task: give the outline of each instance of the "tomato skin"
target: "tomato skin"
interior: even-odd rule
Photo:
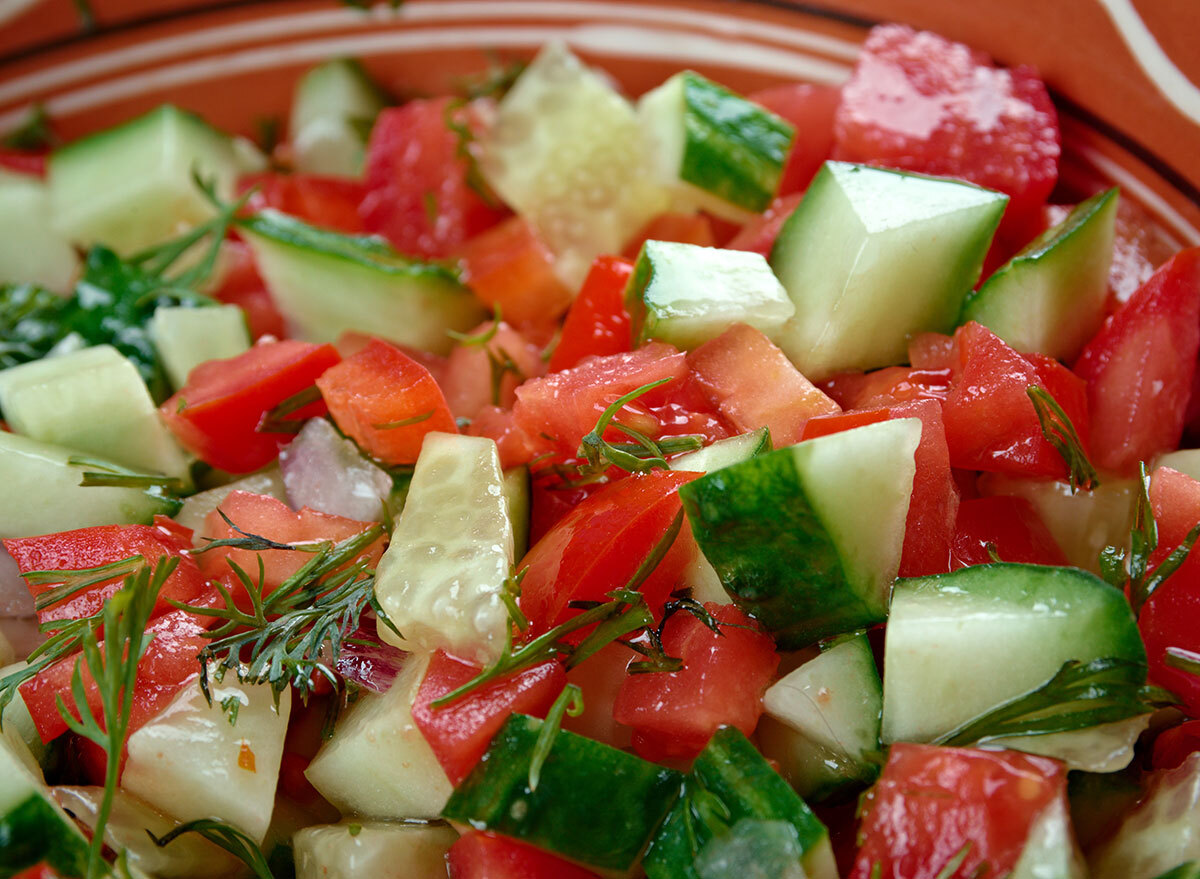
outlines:
[[[846,410],[864,409],[924,399],[942,401],[948,396],[951,373],[949,369],[941,368],[923,369],[915,367],[887,367],[867,373],[854,372],[835,375],[819,383],[819,388]]]
[[[515,401],[515,389],[522,381],[544,375],[546,367],[539,348],[505,321],[501,321],[490,340],[483,345],[464,343],[456,344],[449,356],[441,379],[437,381],[453,416],[474,419],[485,406],[494,405],[509,409]],[[494,398],[493,361],[501,365],[510,360],[519,372],[504,371],[499,384],[498,393]],[[471,335],[485,335],[492,332],[494,321],[486,321],[471,331]]]
[[[552,336],[556,319],[572,304],[571,292],[555,276],[553,254],[537,236],[530,223],[522,217],[513,217],[503,221],[466,242],[458,252],[463,271],[463,280],[481,300],[494,310],[498,308],[507,322],[541,340]]]
[[[280,446],[291,440],[291,435],[259,432],[259,424],[270,410],[291,396],[310,387],[320,375],[341,360],[333,346],[285,340],[273,342],[261,342],[236,357],[202,363],[190,372],[187,384],[160,407],[161,415],[181,443],[207,463],[231,473],[249,473],[269,463],[277,457]],[[324,406],[319,401],[288,416],[298,421],[323,414]]]
[[[220,285],[212,294],[215,298],[224,303],[238,306],[243,310],[252,339],[256,341],[265,336],[283,338],[287,336],[285,319],[278,310],[258,271],[250,248],[244,242],[230,238],[222,244],[222,264],[224,268]]]
[[[844,87],[836,117],[834,158],[966,180],[1011,196],[999,234],[1019,245],[1036,235],[1041,209],[1057,180],[1060,141],[1056,111],[1044,84],[1031,68],[997,69],[984,54],[934,34],[895,24],[873,27],[864,45],[851,80]]]
[[[769,259],[776,239],[784,223],[802,200],[803,193],[792,193],[775,199],[762,214],[748,221],[724,246],[728,249],[756,252]]]
[[[477,103],[454,110],[451,97],[412,101],[400,107],[384,109],[377,118],[368,143],[364,175],[367,190],[359,209],[364,228],[369,232],[384,235],[400,253],[427,258],[450,257],[460,245],[497,223],[506,213],[502,206],[491,207],[468,183],[469,160],[459,154],[459,138],[446,124],[449,115],[478,134],[486,107]]]
[[[412,710],[414,721],[429,744],[451,783],[457,786],[471,771],[483,756],[492,739],[513,712],[543,717],[566,684],[566,676],[561,663],[552,660],[506,675],[445,706],[435,708],[430,703],[474,679],[482,669],[478,666],[463,662],[438,649],[434,654],[415,698]]]
[[[991,543],[1000,559],[1007,562],[1062,566],[1071,564],[1028,499],[1012,496],[993,496],[964,500],[959,507],[953,546],[953,569],[993,562],[986,545]]]
[[[240,536],[222,517],[222,512],[242,531],[260,535],[276,542],[295,544],[326,540],[336,543],[361,533],[373,524],[304,508],[295,512],[277,498],[240,491],[233,491],[206,519],[203,536],[215,540]],[[264,595],[270,594],[312,558],[306,553],[284,550],[265,550],[260,552],[232,547],[218,547],[199,555],[200,570],[211,580],[219,580],[229,588],[238,607],[248,611],[251,607],[245,588],[230,566],[230,562],[240,567],[256,584],[260,582],[260,558],[262,562],[261,581]],[[367,559],[374,565],[382,554],[385,539],[381,537],[365,549],[359,557]]]
[[[169,519],[157,515],[153,525],[98,526],[34,537],[4,540],[3,544],[23,574],[35,571],[77,570],[97,567],[141,554],[151,568],[161,559],[172,556],[178,559],[175,569],[163,584],[152,617],[156,617],[171,610],[167,599],[188,603],[205,589],[205,580],[193,557],[181,553],[192,548],[192,531]],[[39,622],[88,617],[99,611],[107,599],[123,586],[122,578],[115,578],[82,591],[39,612]],[[58,584],[49,583],[40,585],[29,584],[30,591],[35,597],[52,589]]]
[[[1041,811],[1066,795],[1066,767],[1056,760],[1015,752],[896,743],[890,749],[888,762],[875,786],[863,798],[860,848],[849,879],[871,879],[875,874],[887,879],[935,879],[968,842],[970,846],[959,868],[949,875],[954,879],[967,879],[985,860],[991,867],[990,875],[1002,875],[1013,869],[1020,856],[1030,830]],[[880,873],[872,874],[873,864],[881,864]]]
[[[1139,460],[1150,460],[1161,452],[1176,448],[1181,437],[1200,346],[1200,247],[1183,250],[1156,271],[1118,312],[1111,316],[1084,349],[1075,365],[1075,372],[1087,381],[1088,399],[1095,428],[1091,443],[1096,465],[1121,474],[1133,473]]]
[[[748,95],[748,99],[780,116],[793,125],[796,132],[777,192],[780,197],[800,192],[807,187],[825,160],[832,155],[834,144],[834,121],[841,98],[841,87],[806,83],[791,83],[768,88]]]
[[[1160,733],[1154,743],[1152,755],[1152,765],[1155,770],[1173,769],[1183,763],[1192,752],[1200,751],[1200,720],[1191,720]]]
[[[533,846],[511,838],[488,832],[471,830],[461,836],[449,850],[447,856],[449,879],[599,879],[598,875],[579,866]]]
[[[745,324],[735,324],[718,337],[702,344],[688,355],[688,363],[698,384],[709,400],[736,429],[739,434],[765,427],[769,427],[774,448],[780,448],[799,442],[805,422],[813,417],[840,412],[840,407],[805,378],[791,363],[779,348],[760,331]]]
[[[614,704],[614,719],[633,728],[633,748],[647,760],[696,757],[720,725],[733,725],[750,736],[763,711],[762,697],[780,662],[773,640],[756,626],[753,620],[734,605],[709,602],[703,607],[721,626],[720,636],[688,612],[678,612],[665,622],[661,643],[667,655],[682,659],[683,667],[677,672],[626,675]]]
[[[613,256],[601,256],[594,261],[577,297],[571,306],[564,321],[560,338],[550,357],[548,371],[552,373],[575,367],[588,356],[605,356],[628,352],[631,348],[631,318],[624,302],[624,292],[633,271],[633,262],[623,257]]]
[[[959,363],[943,411],[951,464],[957,468],[1062,479],[1067,477],[1066,465],[1058,451],[1045,438],[1026,388],[1036,384],[1051,394],[1067,414],[1084,445],[1088,449],[1089,423],[1084,382],[1056,361],[1040,355],[1022,356],[977,322],[969,322],[955,331]]]
[[[428,370],[389,343],[373,338],[365,348],[325,372],[316,382],[335,422],[342,431],[352,438],[367,452],[387,464],[411,464],[416,461],[426,434],[433,431],[457,433],[456,423],[442,392]],[[379,426],[422,416],[429,415],[416,423],[392,428]]]
[[[669,528],[682,506],[676,489],[702,474],[658,470],[644,474],[634,474],[601,487],[562,517],[528,552],[517,568],[526,570],[519,604],[530,621],[530,635],[535,637],[578,613],[567,604],[579,600],[605,601],[607,592],[623,587]],[[661,595],[645,591],[649,579],[642,590],[651,609],[660,608],[669,595],[670,583]]]
[[[362,234],[364,229],[358,210],[365,193],[365,186],[360,181],[337,177],[295,173],[289,174],[268,171],[244,176],[237,181],[239,194],[254,189],[245,206],[245,212],[251,215],[269,207],[315,225],[352,235]]]
[[[541,444],[534,441],[516,423],[511,410],[488,404],[479,410],[465,431],[468,435],[488,437],[496,441],[502,467],[506,469],[528,463],[539,451]]]
[[[562,728],[621,749],[628,749],[632,743],[629,728],[617,722],[613,715],[614,703],[625,679],[628,664],[638,656],[623,643],[613,642],[567,672],[567,682],[581,688],[584,708],[579,717],[563,716]]]
[[[630,259],[636,260],[645,242],[649,240],[683,243],[712,248],[716,243],[712,220],[704,214],[691,214],[672,212],[666,212],[651,219],[647,225],[637,232],[626,246],[623,255]]]

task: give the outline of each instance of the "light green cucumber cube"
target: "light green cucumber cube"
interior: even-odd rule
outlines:
[[[79,256],[69,242],[52,227],[49,199],[46,184],[41,180],[31,176],[0,171],[0,283],[33,283],[54,291],[66,293],[71,289],[79,269]]]
[[[306,72],[296,86],[291,112],[288,131],[296,170],[305,173],[350,177],[358,177],[362,173],[365,150],[365,133],[386,102],[383,94],[356,59],[338,58],[327,61]]]
[[[150,333],[173,388],[178,389],[185,385],[188,375],[195,366],[210,360],[231,358],[248,350],[251,340],[243,311],[233,304],[211,307],[198,308],[178,306],[163,306],[156,310],[149,324]]]

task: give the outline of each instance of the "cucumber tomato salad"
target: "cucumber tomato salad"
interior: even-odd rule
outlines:
[[[76,142],[0,154],[0,378],[1,643],[0,877],[268,877],[776,879],[1162,879],[1200,876],[1200,590],[1200,451],[1179,450],[1199,435],[1200,249],[1178,251],[1117,191],[1060,188],[1057,113],[1040,78],[935,35],[891,24],[873,29],[844,87],[787,84],[742,96],[690,70],[633,99],[559,43],[519,67],[494,66],[443,96],[394,101],[354,60],[330,60],[302,76],[282,140],[257,147],[169,105]],[[45,120],[6,141],[36,148]]]

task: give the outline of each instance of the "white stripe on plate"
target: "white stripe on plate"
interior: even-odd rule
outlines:
[[[1200,233],[1180,214],[1156,192],[1120,164],[1091,147],[1076,144],[1072,150],[1085,159],[1110,180],[1131,193],[1135,199],[1155,214],[1176,233],[1181,241],[1190,246],[1200,245]]]

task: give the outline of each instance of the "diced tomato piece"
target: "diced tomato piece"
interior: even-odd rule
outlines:
[[[700,436],[705,445],[737,433],[710,400],[694,372],[688,372],[681,381],[673,381],[652,390],[639,400],[653,419],[654,424],[651,434],[656,439],[689,435]]]
[[[202,634],[212,622],[212,617],[202,617],[184,610],[174,610],[151,621],[146,631],[153,635],[139,664],[131,711],[130,732],[137,730],[163,708],[185,683],[199,674],[198,654],[210,641]],[[63,658],[20,686],[19,690],[43,742],[49,742],[69,729],[57,708],[57,697],[61,697],[75,717],[79,718],[71,692],[71,681],[76,663],[81,657],[77,654]],[[87,703],[96,717],[102,716],[99,690],[85,663],[81,671]],[[216,606],[221,603],[218,593],[211,587],[191,602],[197,606]]]
[[[47,153],[12,150],[0,150],[0,167],[18,173],[44,178],[46,174],[46,167]]]
[[[572,294],[555,275],[553,254],[537,236],[530,223],[522,217],[513,217],[503,221],[468,241],[459,251],[465,282],[481,300],[494,309],[499,308],[505,321],[522,330],[531,330],[531,335],[541,339],[551,334],[556,320],[571,304]]]
[[[223,517],[222,513],[241,531],[262,536],[279,543],[302,544],[323,541],[338,543],[363,532],[373,524],[304,508],[295,513],[283,502],[273,497],[234,490],[205,520],[203,536],[215,541],[240,536]],[[258,585],[260,579],[260,558],[262,563],[262,594],[268,595],[312,558],[307,552],[284,550],[253,550],[224,546],[203,552],[198,556],[201,570],[210,579],[222,581],[230,588],[238,607],[249,608],[249,598],[230,564],[237,565]],[[368,559],[373,566],[382,554],[384,541],[382,537],[366,548],[358,559]]]
[[[606,593],[624,586],[668,530],[682,506],[676,489],[701,474],[658,470],[645,474],[636,474],[603,486],[568,512],[529,551],[518,567],[525,570],[520,605],[529,620],[531,633],[537,636],[579,612],[568,608],[568,602],[580,600],[605,600]],[[669,595],[669,590],[661,595],[642,591],[650,608],[660,608]]]
[[[759,330],[744,324],[735,324],[719,336],[701,345],[688,355],[688,361],[696,380],[711,402],[741,434],[765,426],[769,428],[774,446],[779,448],[799,442],[805,422],[810,418],[840,412],[840,407],[799,372],[776,345]]]
[[[442,380],[438,382],[453,416],[473,419],[485,406],[492,405],[509,408],[514,404],[516,387],[527,379],[542,376],[547,369],[539,348],[503,320],[486,343],[457,343],[448,358]],[[471,335],[483,337],[492,332],[494,321],[487,321],[472,330]]]
[[[1083,351],[1075,365],[1075,372],[1085,379],[1094,428],[1092,447],[1096,465],[1120,473],[1132,473],[1139,460],[1148,460],[1179,445],[1200,346],[1200,248],[1191,248],[1179,253],[1148,279],[1121,310],[1109,318]]]
[[[651,343],[633,352],[589,358],[575,367],[525,382],[516,391],[517,399],[513,409],[515,423],[531,437],[546,437],[544,448],[552,448],[569,457],[575,455],[582,437],[593,429],[604,410],[619,397],[646,384],[666,378],[681,380],[687,373],[685,355],[671,346],[660,343]],[[637,400],[623,408],[620,418],[654,437],[658,434],[659,423]]]
[[[1152,765],[1155,770],[1172,769],[1180,765],[1191,754],[1200,750],[1200,720],[1191,720],[1160,733],[1155,740],[1152,756]]]
[[[318,377],[340,360],[334,347],[287,340],[259,343],[242,354],[229,359],[208,361],[192,369],[186,385],[160,407],[160,413],[181,443],[207,463],[232,473],[249,473],[276,459],[280,446],[289,442],[292,434],[260,432],[258,428],[269,411],[292,396],[311,387]],[[288,417],[297,421],[324,414],[325,406],[319,400]]]
[[[1012,496],[993,496],[964,500],[959,507],[953,550],[953,569],[994,562],[988,549],[989,543],[999,558],[1006,562],[1067,566],[1069,561],[1028,499]]]
[[[703,607],[721,627],[719,635],[690,613],[680,612],[668,619],[663,629],[662,645],[666,655],[682,659],[682,668],[676,672],[627,675],[614,705],[614,719],[633,728],[633,748],[645,759],[690,758],[698,754],[718,727],[731,724],[750,736],[763,712],[762,697],[780,662],[773,640],[735,605],[710,602]]]
[[[471,830],[464,834],[452,845],[447,854],[449,879],[599,879],[598,875],[579,866],[526,843],[493,833]]]
[[[451,97],[412,101],[398,108],[387,108],[378,115],[369,140],[364,173],[367,191],[360,208],[363,225],[370,232],[384,235],[399,252],[420,257],[446,257],[452,255],[458,247],[498,222],[507,212],[498,204],[492,205],[474,187],[465,145],[448,123],[462,125],[477,135],[483,127],[484,108],[476,103],[456,108]]]
[[[792,83],[773,87],[750,94],[748,98],[785,119],[795,127],[795,136],[777,193],[782,196],[804,191],[825,160],[832,155],[834,144],[834,120],[841,98],[841,87],[806,83]]]
[[[403,353],[427,369],[441,387],[444,380],[448,364],[447,356],[385,340],[392,344]],[[334,345],[343,359],[347,358],[364,350],[377,337],[367,334],[354,331],[345,331],[335,341]]]
[[[1081,380],[1060,364],[1041,355],[1022,356],[981,325],[971,321],[956,331],[960,367],[944,405],[944,423],[953,467],[1004,473],[1016,476],[1041,476],[1059,479],[1067,477],[1067,466],[1058,452],[1045,437],[1026,389],[1035,385],[1044,388],[1064,410],[1087,449],[1089,427],[1085,389]]]
[[[592,265],[577,298],[570,308],[564,321],[560,338],[551,355],[548,372],[556,372],[576,366],[586,357],[619,354],[631,349],[631,319],[624,302],[624,292],[633,270],[633,262],[618,256],[600,256]]]
[[[12,879],[61,879],[60,875],[53,869],[48,864],[42,863],[29,868],[13,876]],[[0,164],[3,164],[3,157],[0,155]]]
[[[516,424],[511,410],[487,404],[479,410],[466,430],[467,435],[488,437],[496,441],[502,467],[506,469],[528,463],[537,455],[543,444],[535,442]]]
[[[891,747],[888,761],[876,785],[865,795],[862,803],[861,844],[850,879],[933,879],[940,876],[963,879],[979,873],[981,863],[990,865],[989,875],[1001,876],[1011,871],[1021,855],[1030,832],[1040,814],[1057,801],[1065,804],[1067,768],[1056,760],[1005,750],[988,750],[896,743]],[[960,867],[947,875],[944,871],[950,861],[962,855]]]
[[[1146,647],[1151,680],[1170,689],[1184,700],[1186,710],[1192,717],[1200,717],[1200,677],[1166,664],[1166,648],[1173,647],[1200,654],[1200,553],[1193,549],[1182,566],[1153,593],[1142,608],[1138,622]],[[1159,545],[1150,562],[1153,568],[1183,542],[1190,530],[1200,522],[1200,481],[1167,467],[1159,467],[1151,477],[1150,500],[1158,531]]]
[[[891,416],[888,408],[874,408],[872,409],[858,409],[825,416],[815,417],[806,422],[800,440],[807,440],[825,436],[888,420]]]
[[[305,174],[286,174],[268,171],[244,176],[238,182],[239,193],[254,189],[245,207],[246,213],[256,213],[267,208],[272,208],[317,226],[332,229],[351,235],[364,233],[364,228],[358,209],[366,190],[362,182],[345,178]]]
[[[413,704],[413,718],[453,785],[458,785],[481,759],[492,739],[513,712],[543,717],[566,684],[566,676],[561,664],[552,660],[501,677],[448,705],[433,707],[431,703],[475,678],[481,671],[480,667],[459,660],[439,650],[434,653]]]
[[[914,368],[921,370],[935,371],[946,370],[949,375],[962,367],[958,357],[958,347],[954,337],[935,332],[926,332],[915,335],[909,342],[908,351],[910,363]]]
[[[939,176],[961,178],[1011,196],[1000,233],[1010,241],[1030,241],[1040,221],[1040,211],[1057,180],[1057,164],[1061,150],[1056,111],[1044,84],[1031,68],[997,69],[985,54],[929,32],[917,32],[904,25],[891,24],[874,27],[863,46],[851,81],[845,85],[835,121],[835,159],[875,164]]]
[[[776,239],[784,223],[802,200],[803,193],[793,193],[774,200],[762,214],[750,220],[724,245],[728,249],[756,252],[769,258]]]
[[[895,366],[864,373],[854,372],[835,375],[819,383],[819,388],[846,410],[870,408],[923,399],[944,400],[949,392],[951,373],[949,369],[925,369]]]
[[[411,464],[416,461],[426,434],[433,431],[457,433],[457,426],[441,390],[427,369],[389,343],[373,338],[366,348],[325,372],[316,382],[334,420],[342,431],[355,440],[367,453],[388,464]]]
[[[625,248],[623,255],[633,260],[638,256],[645,242],[649,240],[684,243],[707,247],[712,247],[716,244],[712,222],[708,216],[700,213],[691,214],[674,212],[666,212],[655,217],[644,227],[635,234]]]
[[[245,314],[252,338],[256,341],[265,335],[283,339],[287,334],[285,319],[278,310],[257,269],[252,252],[244,242],[230,238],[223,243],[221,254],[223,272],[220,285],[212,294],[219,301],[240,307]]]
[[[140,555],[151,569],[161,559],[172,556],[178,559],[175,569],[163,584],[153,617],[169,611],[168,599],[188,603],[205,588],[205,581],[195,561],[183,552],[192,548],[192,531],[170,519],[158,516],[152,525],[98,526],[34,537],[4,540],[4,545],[23,575],[36,571],[67,571],[94,568]],[[100,582],[38,612],[39,622],[88,617],[99,611],[107,599],[123,586],[123,576]],[[27,583],[35,598],[57,587],[62,583]]]
[[[1163,236],[1156,221],[1132,199],[1122,198],[1119,202],[1115,221],[1112,260],[1109,273],[1110,312],[1114,312],[1132,297],[1157,269],[1173,256],[1177,250]]]
[[[578,717],[563,716],[562,725],[565,729],[621,749],[630,747],[631,737],[629,728],[617,722],[612,715],[615,701],[626,676],[627,665],[636,657],[632,649],[621,643],[613,642],[567,672],[567,682],[581,688],[584,710]]]
[[[597,483],[574,486],[566,484],[556,474],[537,474],[531,481],[531,500],[530,545],[534,545],[564,517],[581,502],[599,489],[601,485]]]

